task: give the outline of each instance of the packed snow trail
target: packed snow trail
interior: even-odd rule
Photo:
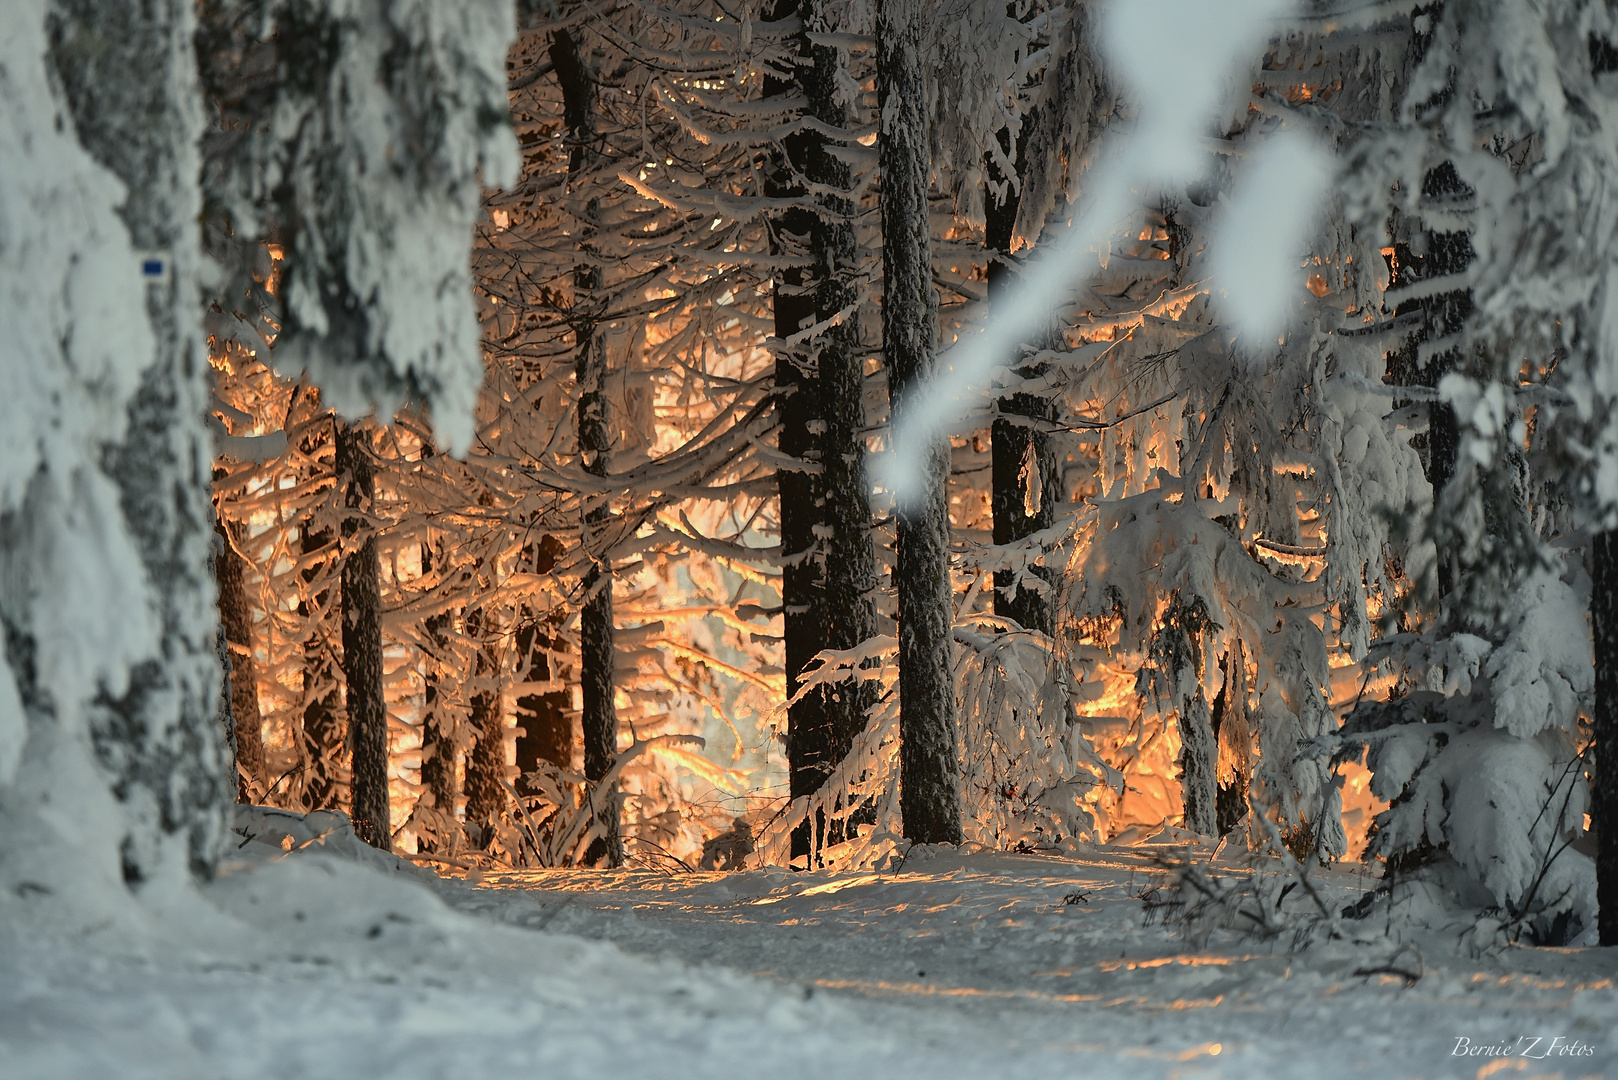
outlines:
[[[1588,1055],[1511,1059],[1507,1075],[1618,1076],[1618,994],[1601,951],[1512,949],[1472,961],[1435,931],[1417,960],[1371,943],[1294,954],[1247,947],[1193,953],[1168,929],[1146,924],[1138,894],[1159,876],[1148,848],[1099,849],[1082,859],[916,851],[896,873],[795,874],[774,870],[722,874],[566,871],[489,876],[480,882],[434,881],[405,863],[337,844],[300,851],[249,841],[228,874],[197,897],[146,898],[142,919],[83,924],[75,905],[32,893],[0,899],[0,1076],[7,1079],[142,1078],[717,1077],[1475,1077],[1500,1059],[1454,1056],[1457,1038],[1480,1048],[1524,1035],[1589,1047]],[[1329,896],[1353,897],[1367,882],[1339,871],[1322,878]],[[1367,966],[1409,967],[1422,964],[1414,987],[1397,974],[1354,975]]]
[[[1473,958],[1461,944],[1459,928],[1428,930],[1417,938],[1315,948],[1298,954],[1251,943],[1198,952],[1165,927],[1148,925],[1139,894],[1162,877],[1155,857],[1176,854],[1171,847],[1102,848],[1082,860],[996,854],[913,853],[897,874],[793,874],[783,871],[706,874],[544,872],[490,876],[479,889],[451,895],[451,903],[523,925],[608,940],[634,952],[669,955],[859,1001],[860,1015],[906,1041],[958,1055],[961,1047],[994,1048],[1003,1061],[1027,1051],[1072,1054],[1086,1076],[1103,1061],[1125,1059],[1132,1075],[1472,1077],[1498,1057],[1456,1055],[1456,1048],[1515,1044],[1511,1067],[1533,1075],[1618,1076],[1618,1006],[1611,960],[1596,949],[1509,949]],[[1351,901],[1376,883],[1359,872],[1336,870],[1318,875],[1325,894],[1336,903]],[[1537,1058],[1558,1037],[1589,1051]],[[1385,927],[1364,927],[1374,939]]]

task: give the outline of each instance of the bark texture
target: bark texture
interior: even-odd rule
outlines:
[[[437,665],[430,665],[424,681],[422,749],[419,780],[422,786],[430,796],[435,810],[453,820],[456,809],[456,747],[452,737],[453,723],[442,702]],[[444,655],[448,646],[445,635],[450,623],[450,614],[444,613],[426,618],[424,628],[436,656]],[[423,575],[432,573],[435,562],[434,544],[424,543],[421,547]],[[442,840],[441,836],[435,839],[417,837],[423,851],[436,851]],[[447,829],[448,823],[439,820],[434,827],[438,830]]]
[[[551,688],[534,690],[518,695],[515,702],[520,730],[516,742],[516,763],[520,777],[536,771],[543,761],[562,771],[572,768],[574,740],[570,695],[565,688],[557,685],[555,654],[564,650],[566,643],[560,634],[563,612],[544,612],[523,608],[523,622],[514,637],[518,655],[526,659],[524,681],[530,685],[549,684]],[[552,573],[563,550],[561,543],[548,534],[524,551],[524,561],[529,572],[539,575]]]
[[[486,649],[480,649],[476,663],[476,675],[486,688],[474,694],[470,703],[469,720],[475,741],[467,758],[465,773],[466,822],[477,827],[480,846],[487,849],[495,839],[495,830],[507,807],[508,795],[505,784],[506,758],[499,689],[491,684],[496,673],[495,664]],[[480,629],[468,628],[473,637],[482,637]]]
[[[245,803],[260,801],[264,796],[266,785],[261,717],[257,692],[257,671],[253,652],[252,613],[245,582],[246,564],[232,542],[233,529],[223,521],[215,524],[217,542],[214,563],[215,579],[218,587],[221,628],[228,648],[227,693],[223,698],[229,705],[236,763],[238,800]]]
[[[897,508],[897,563],[895,579],[899,613],[899,656],[901,808],[906,838],[919,843],[960,843],[961,827],[952,650],[953,613],[950,581],[948,491],[950,452],[948,436],[940,434],[918,446],[898,449],[921,456],[920,483]],[[923,389],[932,371],[937,304],[932,283],[928,193],[930,165],[925,79],[921,60],[924,21],[930,9],[914,0],[882,0],[878,12],[877,85],[881,123],[878,137],[883,237],[884,296],[882,313],[884,357],[889,379],[892,415],[897,421]]]
[[[1057,404],[1052,398],[1020,390],[1000,399],[991,432],[991,503],[994,545],[1011,545],[1054,525],[1056,508],[1061,499],[1060,465],[1050,431],[1057,418]],[[1019,194],[1008,185],[1004,199],[996,200],[991,189],[986,200],[986,244],[999,255],[988,266],[988,288],[991,310],[1016,287],[1017,277],[1010,255],[1019,207]],[[1001,569],[995,573],[994,614],[1016,621],[1022,628],[1050,635],[1055,631],[1051,596],[1018,583],[1016,572]],[[1043,365],[1019,366],[1011,356],[1013,383],[1038,380],[1046,373]],[[1054,587],[1055,574],[1050,567],[1031,567],[1032,574]],[[986,162],[991,180],[1003,179],[992,157]]]
[[[223,849],[235,790],[217,717],[221,675],[216,648],[218,626],[208,565],[214,515],[210,504],[211,438],[203,422],[208,400],[206,350],[193,311],[199,290],[200,112],[195,104],[194,3],[190,0],[61,0],[50,10],[50,60],[83,147],[125,184],[129,196],[119,211],[136,248],[165,253],[171,272],[147,284],[146,309],[158,349],[128,410],[128,426],[122,442],[108,447],[103,467],[119,489],[125,521],[139,552],[161,615],[161,647],[154,657],[134,665],[123,693],[102,692],[89,719],[93,749],[125,811],[120,849],[124,880],[133,887],[160,874],[166,848],[178,841],[193,876],[210,878]],[[29,643],[14,639],[7,652],[28,653]]]
[[[1593,540],[1591,609],[1594,639],[1595,676],[1593,728],[1595,756],[1591,792],[1591,824],[1596,836],[1596,864],[1599,944],[1618,947],[1618,531],[1610,530],[1598,534]]]
[[[617,721],[614,696],[616,654],[614,645],[613,580],[610,554],[599,550],[613,515],[605,493],[586,495],[582,539],[594,563],[584,578],[580,634],[580,660],[585,776],[592,784],[601,785],[617,757]],[[578,389],[577,440],[583,469],[593,477],[609,476],[611,439],[605,381],[609,365],[605,338],[597,329],[596,293],[600,286],[599,269],[583,262],[574,274],[573,328],[576,354],[575,375]],[[570,150],[569,173],[575,175],[588,170],[594,162],[594,78],[568,30],[553,33],[550,58],[562,91]],[[591,796],[599,817],[601,837],[587,850],[587,862],[622,864],[618,800],[615,791],[595,789]],[[588,254],[591,238],[581,237],[581,248]]]
[[[785,159],[777,162],[768,182],[772,197],[803,196],[806,186],[817,194],[817,209],[794,208],[779,219],[777,250],[805,256],[811,267],[786,271],[775,288],[775,336],[785,342],[811,325],[824,327],[800,344],[781,347],[776,364],[777,410],[781,421],[780,450],[805,466],[778,472],[784,557],[783,590],[787,694],[796,695],[812,658],[823,649],[851,649],[876,634],[875,566],[868,492],[863,403],[864,371],[855,313],[829,324],[859,302],[858,249],[853,224],[855,201],[846,195],[852,182],[850,166],[835,156],[836,143],[820,131],[802,130],[784,139]],[[846,684],[809,694],[789,708],[787,744],[790,794],[795,798],[817,792],[849,752],[875,698],[870,684]],[[795,80],[771,78],[765,90],[772,95],[799,93],[808,101],[808,113],[832,130],[848,128],[847,106],[837,99],[838,50],[813,43],[805,31],[795,42],[800,63]],[[815,845],[841,841],[847,822],[821,820],[802,826],[793,836],[793,857],[808,856]],[[779,2],[769,17],[776,22],[797,13],[807,29],[821,26],[823,5],[810,0]]]
[[[305,810],[336,809],[339,803],[339,768],[343,741],[339,718],[339,701],[326,625],[331,599],[329,590],[322,589],[310,600],[299,600],[299,616],[313,624],[304,645],[302,675],[303,707],[301,728],[302,750],[302,804]],[[307,584],[321,574],[319,563],[329,556],[333,541],[330,532],[306,521],[300,541],[300,553],[307,566],[300,572]]]
[[[1207,705],[1200,692],[1185,700],[1178,716],[1178,725],[1183,748],[1179,760],[1184,811],[1184,827],[1189,831],[1207,836],[1218,835],[1218,793],[1216,771],[1218,748]]]
[[[361,425],[337,423],[336,469],[346,511],[342,526],[345,552],[341,570],[343,663],[349,740],[352,758],[351,815],[355,832],[364,842],[384,850],[391,850],[388,786],[389,743],[383,681],[381,626],[380,569],[373,527],[367,516],[376,493],[368,434]]]

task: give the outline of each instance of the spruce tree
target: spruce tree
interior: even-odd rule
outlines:
[[[901,800],[905,836],[917,843],[960,843],[961,826],[952,659],[952,605],[948,488],[950,449],[947,433],[928,434],[920,445],[890,448],[921,459],[914,490],[899,493],[896,510],[896,565],[894,576],[898,604]],[[937,314],[932,272],[928,192],[931,172],[923,56],[925,6],[910,0],[883,0],[878,9],[877,76],[883,243],[883,356],[888,375],[892,418],[896,425],[934,371]]]
[[[770,197],[813,202],[787,210],[776,223],[777,251],[800,255],[810,265],[784,271],[775,288],[776,394],[780,451],[801,464],[778,470],[787,696],[796,698],[814,657],[824,649],[852,649],[875,635],[875,562],[866,471],[863,395],[865,358],[859,342],[859,250],[854,228],[858,208],[850,165],[837,153],[849,142],[849,107],[840,90],[838,49],[809,38],[836,26],[830,5],[812,0],[787,0],[776,5],[770,20],[779,22],[796,13],[804,27],[794,40],[793,78],[769,77],[766,95],[801,94],[813,125],[802,124],[782,141],[784,153],[767,180]],[[873,695],[868,683],[852,681],[808,692],[789,705],[787,741],[790,795],[795,798],[814,794],[846,756],[864,726]],[[847,825],[821,817],[801,824],[793,837],[792,856],[807,857],[824,844],[839,842]]]
[[[335,466],[346,515],[342,522],[341,617],[342,655],[351,760],[351,813],[355,831],[364,842],[384,850],[392,849],[388,787],[389,740],[387,711],[384,697],[381,622],[380,569],[374,530],[366,515],[375,499],[375,481],[367,429],[360,424],[337,423]]]

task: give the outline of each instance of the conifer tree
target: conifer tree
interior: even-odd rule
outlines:
[[[345,695],[351,765],[351,815],[355,831],[364,842],[384,850],[392,849],[388,789],[389,733],[383,686],[380,573],[375,534],[365,517],[377,495],[366,426],[339,422],[336,435],[335,469],[347,514],[342,523],[341,617]]]
[[[901,494],[896,510],[896,562],[894,580],[898,603],[901,795],[905,836],[918,843],[960,843],[961,827],[952,660],[952,623],[948,481],[950,457],[947,435],[933,435],[920,446],[892,448],[921,459],[915,491]],[[877,73],[883,240],[883,352],[889,380],[892,415],[899,417],[933,372],[936,340],[936,300],[932,282],[931,233],[928,193],[931,175],[923,61],[924,7],[905,0],[884,0],[878,8]]]

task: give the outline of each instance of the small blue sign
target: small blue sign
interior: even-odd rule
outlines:
[[[164,270],[164,265],[162,261],[158,259],[147,259],[142,262],[142,275],[149,277],[162,277]]]

